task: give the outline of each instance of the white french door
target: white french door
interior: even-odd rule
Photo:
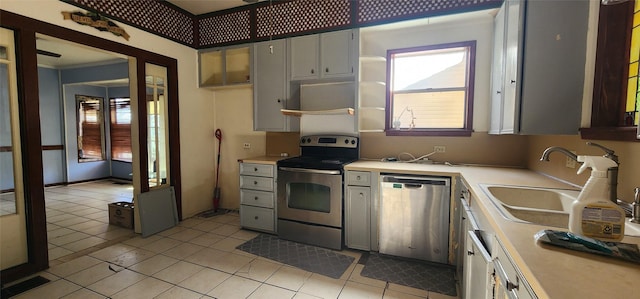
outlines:
[[[0,271],[28,262],[27,234],[22,163],[20,127],[18,104],[18,92],[14,32],[8,29],[0,28]]]

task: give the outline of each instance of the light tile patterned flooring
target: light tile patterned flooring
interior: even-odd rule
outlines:
[[[74,216],[66,219],[87,218],[64,227],[60,223],[66,220],[59,219],[48,221],[48,225],[58,227],[50,231],[67,229],[86,234],[76,241],[60,241],[50,245],[73,251],[83,246],[69,245],[84,239],[100,238],[109,242],[76,251],[68,255],[64,254],[50,262],[51,268],[38,274],[52,281],[20,295],[14,298],[229,298],[386,298],[413,298],[452,299],[452,297],[367,278],[360,275],[363,266],[357,263],[361,253],[344,249],[341,253],[355,256],[355,260],[339,280],[309,272],[237,250],[236,246],[254,237],[257,233],[241,229],[239,225],[239,214],[233,213],[208,218],[194,217],[182,221],[178,226],[146,238],[119,233],[122,229],[102,225],[106,219],[106,211],[93,211],[108,203],[100,200],[113,201],[113,194],[123,200],[130,195],[106,190],[119,186],[104,182],[82,185],[46,189],[47,193],[58,197],[58,204],[47,205],[47,212],[76,207],[76,203],[70,202],[68,196],[83,198],[88,207],[67,213]],[[95,229],[86,229],[76,225],[92,221],[100,222]],[[98,188],[91,190],[87,188],[92,184],[99,184]]]
[[[93,249],[95,246],[129,236],[133,236],[133,230],[109,225],[108,204],[121,201],[131,202],[133,195],[133,187],[129,184],[117,184],[109,180],[103,180],[62,186],[45,187],[45,203],[47,222],[47,231],[50,261],[54,260],[67,255]]]

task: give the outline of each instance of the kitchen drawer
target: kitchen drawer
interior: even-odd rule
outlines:
[[[370,186],[371,177],[371,173],[369,172],[355,171],[348,171],[347,174],[347,185],[369,186]]]
[[[266,177],[248,176],[240,176],[240,189],[249,189],[265,191],[274,191],[274,179]]]
[[[240,203],[244,205],[248,205],[267,208],[274,208],[274,202],[275,200],[273,192],[260,191],[244,189],[240,189]]]
[[[271,232],[275,232],[275,215],[273,209],[264,208],[241,205],[240,208],[240,221],[242,227],[265,231]]]
[[[266,177],[274,177],[274,165],[263,164],[245,163],[240,163],[240,170],[239,175],[246,175]]]

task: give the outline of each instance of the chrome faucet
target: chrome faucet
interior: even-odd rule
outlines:
[[[550,161],[549,159],[549,155],[553,152],[560,152],[564,154],[568,157],[576,161],[577,161],[577,155],[564,148],[556,146],[552,146],[545,149],[540,159],[540,161]]]
[[[617,204],[617,189],[618,171],[618,167],[612,167],[608,169],[608,182],[610,189],[609,199],[613,202]],[[552,146],[545,149],[539,161],[549,161],[549,157],[550,153],[557,151],[563,153],[568,157],[572,159],[577,161],[577,155],[564,148],[556,146]],[[587,141],[587,145],[597,147],[605,151],[605,157],[619,164],[617,155],[615,155],[614,151],[601,145]]]

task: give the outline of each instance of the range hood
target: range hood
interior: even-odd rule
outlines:
[[[281,112],[285,115],[301,117],[303,115],[354,115],[355,113],[354,108],[339,108],[341,109],[318,110],[297,110],[281,109]]]

